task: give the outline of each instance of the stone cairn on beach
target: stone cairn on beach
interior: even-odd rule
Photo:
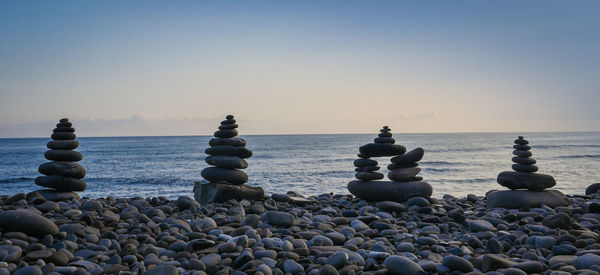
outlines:
[[[516,164],[511,165],[514,171],[505,171],[500,173],[497,178],[497,183],[512,190],[495,191],[491,191],[486,194],[488,201],[488,205],[492,207],[515,208],[520,208],[524,206],[533,207],[537,207],[544,205],[552,207],[569,205],[567,199],[560,191],[554,190],[545,190],[556,185],[555,179],[549,175],[537,173],[538,167],[535,165],[537,161],[533,158],[530,149],[529,143],[523,136],[519,136],[515,141],[512,161]]]
[[[238,169],[244,169],[248,167],[248,162],[244,159],[252,157],[252,151],[246,148],[246,142],[244,139],[237,137],[238,133],[236,121],[233,115],[227,115],[226,120],[222,121],[218,131],[214,133],[214,138],[209,141],[210,148],[205,149],[205,153],[208,155],[205,160],[208,164],[214,166],[203,169],[201,175],[207,182],[197,182],[194,187],[195,198],[199,203],[218,202],[222,202],[232,199],[240,200],[244,199],[253,200],[262,200],[264,197],[264,190],[260,187],[255,187],[245,184],[248,180],[248,174]]]
[[[428,183],[424,182],[422,177],[417,176],[421,169],[417,167],[424,154],[423,148],[417,148],[405,154],[406,150],[404,146],[394,144],[395,140],[392,137],[391,129],[387,126],[383,126],[377,138],[374,139],[374,143],[370,143],[360,147],[358,157],[354,162],[357,180],[353,181],[348,184],[349,191],[354,195],[362,199],[370,201],[393,201],[402,202],[407,200],[412,197],[430,197],[432,193],[432,188]],[[392,164],[387,166],[389,171],[388,178],[392,181],[377,181],[385,178],[382,173],[377,172],[380,168],[377,161],[371,158],[376,157],[391,157]]]
[[[38,171],[45,176],[40,176],[35,179],[36,184],[44,187],[53,188],[51,189],[37,190],[43,197],[49,200],[60,200],[80,197],[72,191],[84,191],[87,187],[86,182],[82,180],[86,174],[85,168],[76,162],[83,159],[83,155],[79,152],[74,150],[80,145],[76,139],[75,130],[67,118],[62,118],[59,122],[51,135],[52,141],[48,142],[46,146],[50,149],[44,154],[45,158],[51,161],[43,164],[39,166]]]

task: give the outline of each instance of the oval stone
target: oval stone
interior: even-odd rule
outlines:
[[[369,181],[383,179],[384,177],[385,176],[381,173],[373,172],[359,172],[354,176],[358,179],[362,181]]]
[[[248,163],[243,159],[239,157],[235,156],[230,156],[219,155],[215,156],[209,156],[205,158],[205,160],[209,165],[213,165],[217,167],[224,168],[231,168],[244,169],[248,167]]]
[[[393,170],[403,168],[417,167],[418,165],[417,161],[412,163],[399,164],[393,163],[388,165],[387,168],[389,170]]]
[[[75,149],[79,146],[79,142],[76,140],[52,140],[54,141],[50,141],[46,144],[49,149],[62,150],[71,150]]]
[[[375,166],[379,165],[377,164],[379,163],[375,160],[371,159],[364,159],[360,158],[362,159],[356,159],[353,164],[354,164],[355,167]]]
[[[392,163],[401,164],[418,162],[419,161],[423,158],[424,154],[424,149],[419,147],[418,147],[405,154],[394,157],[391,160]]]
[[[84,180],[67,177],[56,175],[49,176],[40,176],[35,179],[35,183],[40,186],[47,187],[55,189],[59,191],[83,191],[86,189],[87,185]]]
[[[48,162],[43,164],[39,166],[38,170],[40,173],[48,176],[53,175],[57,175],[79,179],[85,177],[86,171],[84,167],[76,163],[60,161],[54,162]]]
[[[234,137],[238,135],[238,131],[235,129],[226,129],[224,130],[219,130],[214,133],[215,138],[216,137],[223,138],[230,138]]]
[[[220,155],[237,156],[243,158],[248,158],[252,156],[252,151],[249,150],[244,147],[241,147],[224,145],[222,146],[216,146],[208,148],[205,151],[206,154],[211,155]]]
[[[364,157],[375,157],[394,156],[401,155],[406,152],[406,148],[401,145],[390,144],[380,143],[370,143],[365,145],[364,145],[359,148],[360,155]]]
[[[246,141],[242,138],[236,137],[234,138],[214,138],[209,141],[209,144],[211,147],[216,146],[228,145],[229,146],[246,146]]]
[[[57,124],[56,125],[57,128],[62,127],[72,127],[72,123],[67,121],[63,122],[61,122]]]
[[[520,137],[514,141],[515,144],[522,145],[526,145],[530,143],[522,137]]]
[[[66,150],[50,150],[45,153],[45,158],[49,160],[60,161],[69,161],[74,162],[79,161],[83,159],[83,155],[79,152],[78,151]]]
[[[76,137],[77,136],[73,133],[63,132],[56,132],[51,135],[51,138],[54,140],[74,140]]]
[[[422,169],[417,167],[413,167],[411,168],[403,168],[392,170],[388,173],[388,177],[390,180],[399,182],[410,181],[410,179],[416,176],[421,170]]]
[[[531,150],[531,147],[527,145],[523,145],[515,144],[517,145],[513,145],[513,148],[517,150],[522,150],[527,151]]]
[[[497,178],[497,182],[501,185],[506,187],[510,189],[525,189],[537,191],[546,189],[552,187],[556,185],[556,181],[552,176],[544,174],[532,173],[528,173],[508,171],[504,171],[499,174]]]
[[[526,157],[531,157],[532,155],[533,154],[529,151],[518,150],[514,150],[513,152],[513,156],[514,155],[521,157],[528,158]]]
[[[378,137],[374,139],[374,143],[383,143],[394,144],[396,140],[390,137]]]
[[[72,127],[60,127],[53,129],[53,131],[54,133],[59,132],[68,132],[72,133],[76,130]]]
[[[225,182],[237,185],[242,184],[248,181],[248,175],[242,171],[234,169],[230,169],[214,167],[209,167],[202,170],[201,175],[203,178],[210,182]]]
[[[387,201],[404,202],[413,197],[430,197],[433,191],[431,185],[423,181],[400,182],[388,181],[360,181],[356,180],[350,182],[347,187],[350,192],[355,196],[368,201]]]
[[[516,163],[527,165],[531,165],[536,163],[537,161],[535,159],[531,158],[525,158],[516,156],[512,158],[512,161]]]
[[[499,191],[491,191],[486,194],[488,205],[491,207],[500,207],[510,209],[518,209],[524,206],[532,207],[540,207],[542,204],[552,208],[559,206],[568,206],[568,200],[564,194],[556,190],[535,191],[521,190],[501,190]]]
[[[355,168],[356,173],[357,172],[371,172],[379,170],[381,168],[378,166],[363,166],[365,167],[361,167]]]
[[[538,167],[534,165],[515,164],[513,164],[512,167],[513,170],[518,172],[533,173],[538,171]]]
[[[228,124],[224,125],[220,125],[218,128],[219,130],[232,129],[238,128],[238,125],[236,124]]]
[[[231,119],[227,119],[220,122],[222,123],[219,124],[223,125],[227,125],[234,124],[236,123],[236,120],[232,118]]]
[[[50,220],[38,214],[25,210],[8,210],[0,212],[0,225],[4,230],[4,232],[22,232],[31,236],[42,237],[49,234],[54,235],[58,233],[58,227]]]

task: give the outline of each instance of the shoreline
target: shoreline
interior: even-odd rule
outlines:
[[[201,204],[184,195],[173,201],[162,197],[76,199],[53,203],[31,195],[0,196],[2,231],[0,241],[0,274],[34,274],[41,272],[55,274],[166,274],[380,274],[464,273],[480,274],[497,270],[505,274],[541,273],[552,271],[556,274],[597,274],[600,270],[600,247],[598,243],[600,230],[600,195],[568,195],[569,206],[552,209],[547,207],[514,209],[488,208],[483,197],[471,196],[457,198],[447,195],[440,198],[413,198],[404,203],[387,202],[371,203],[345,195],[322,194],[305,198],[296,193],[288,194],[274,194],[265,200]],[[51,235],[10,232],[2,214],[17,209],[27,209],[42,215],[57,228]],[[32,227],[43,228],[39,223]]]

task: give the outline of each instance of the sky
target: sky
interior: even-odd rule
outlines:
[[[382,125],[388,125],[395,133],[468,132],[600,131],[600,1],[100,1],[9,1],[0,1],[0,137],[48,137],[60,117],[71,118],[79,136],[177,135],[211,135],[227,113],[237,116],[240,134],[377,133]]]

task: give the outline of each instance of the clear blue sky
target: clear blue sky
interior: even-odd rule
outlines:
[[[600,1],[211,1],[1,1],[0,6],[0,130],[0,137],[48,136],[59,117],[71,117],[81,136],[211,134],[225,114],[234,113],[240,122],[240,132],[247,134],[280,133],[376,133],[381,125],[388,125],[396,132],[559,131],[600,131]]]

